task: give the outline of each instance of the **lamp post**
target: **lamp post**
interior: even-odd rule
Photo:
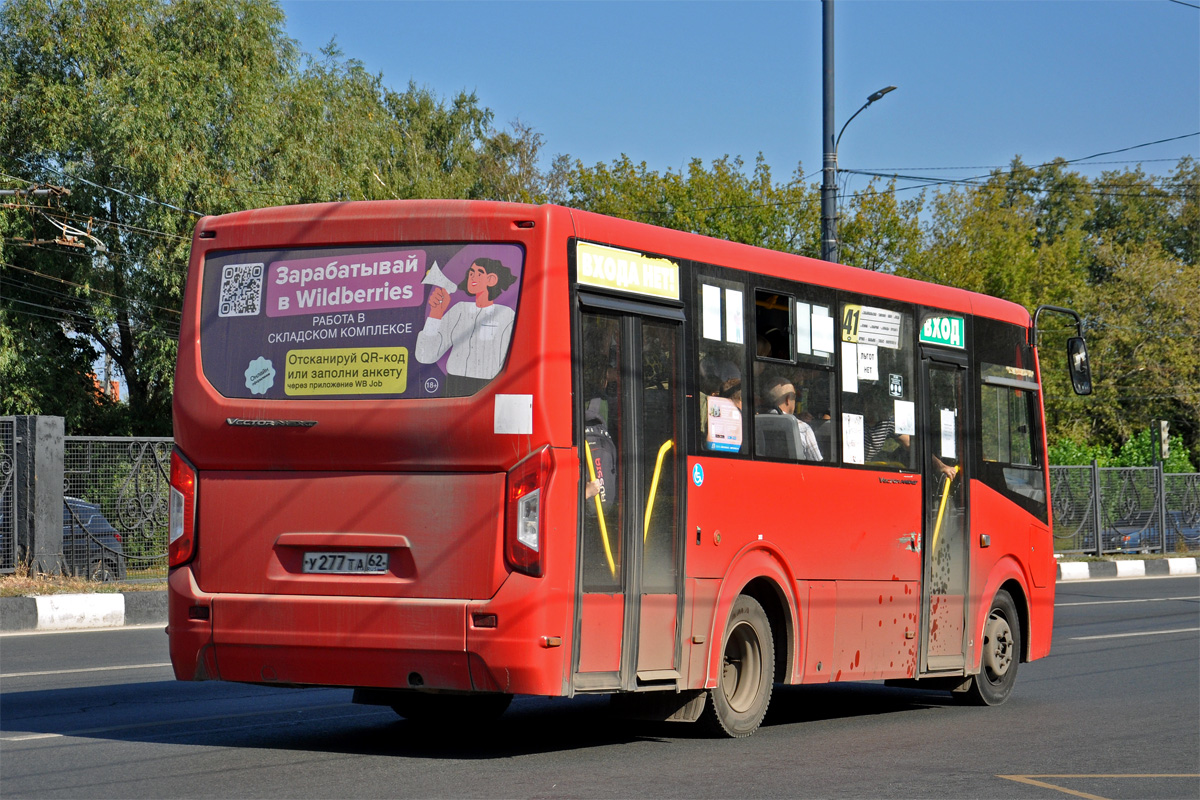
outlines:
[[[822,189],[822,259],[835,262],[839,260],[839,245],[837,237],[836,194],[837,152],[841,137],[849,123],[860,113],[872,104],[897,88],[896,86],[887,86],[871,94],[866,101],[843,125],[836,137],[832,136],[833,123],[832,76],[832,18],[826,21],[827,30],[826,35],[830,41],[826,47],[825,133],[824,174]]]

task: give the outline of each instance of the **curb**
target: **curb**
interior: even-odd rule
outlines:
[[[0,631],[55,631],[118,627],[128,625],[167,624],[167,591],[161,590],[147,592],[68,594],[0,598]]]
[[[1057,581],[1064,582],[1100,578],[1144,577],[1187,575],[1198,574],[1197,557],[1181,558],[1150,559],[1140,560],[1136,559],[1084,562],[1062,562],[1058,564]]]
[[[0,598],[0,632],[74,630],[150,624],[167,624],[167,591],[157,591],[104,594],[71,594]],[[1130,578],[1200,574],[1197,557],[1159,559],[1080,562],[1060,562],[1057,566],[1057,581],[1064,582],[1103,578]]]

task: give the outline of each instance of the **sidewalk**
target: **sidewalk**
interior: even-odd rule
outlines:
[[[153,624],[167,624],[167,594],[165,590],[156,591],[103,594],[69,594],[0,598],[0,632],[71,630]],[[1131,578],[1198,574],[1198,559],[1194,557],[1185,558],[1135,559],[1058,563],[1058,582],[1071,582],[1090,579]]]

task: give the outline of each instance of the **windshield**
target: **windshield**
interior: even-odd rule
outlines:
[[[225,397],[257,399],[359,399],[471,396],[499,373],[506,359],[516,314],[524,252],[518,244],[407,244],[292,250],[220,252],[205,261],[201,321],[201,351],[204,374],[210,383]]]

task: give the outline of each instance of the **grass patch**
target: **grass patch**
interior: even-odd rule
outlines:
[[[81,577],[57,575],[30,574],[27,566],[19,565],[14,573],[0,576],[0,597],[87,593],[112,593],[158,591],[166,589],[165,570],[131,572],[128,577],[135,580],[112,582],[98,582]]]

